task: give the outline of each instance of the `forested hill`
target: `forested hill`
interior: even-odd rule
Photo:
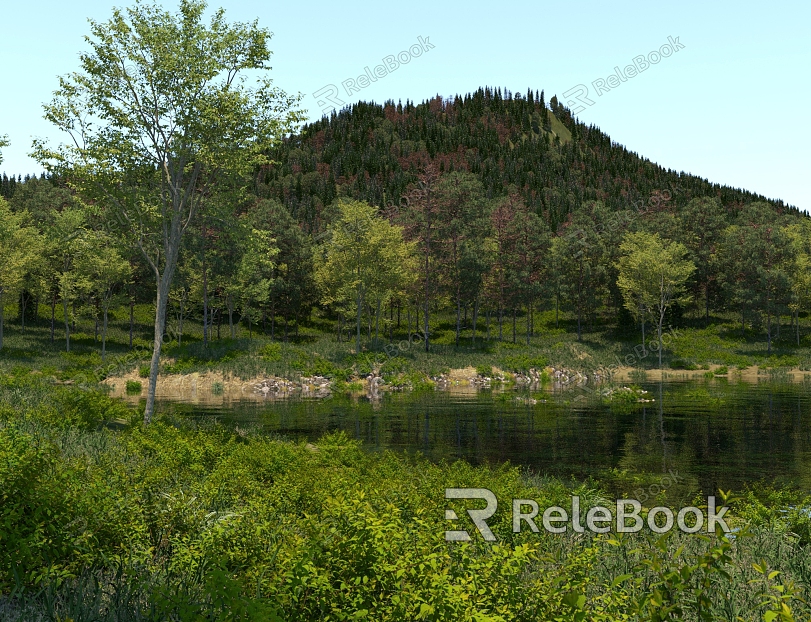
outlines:
[[[745,203],[765,200],[779,211],[800,213],[798,209],[747,191],[714,184],[696,176],[665,169],[618,144],[598,128],[580,122],[554,96],[547,106],[543,91],[523,95],[483,87],[474,93],[445,100],[438,96],[419,105],[387,102],[383,105],[361,102],[304,127],[300,134],[290,137],[272,155],[277,164],[266,171],[259,194],[280,199],[308,229],[319,229],[322,209],[342,194],[378,205],[397,203],[424,164],[433,160],[442,172],[465,170],[478,176],[491,196],[505,195],[512,185],[519,191],[527,205],[543,216],[553,231],[586,200],[600,200],[612,211],[627,209],[654,196],[670,199],[674,211],[694,197],[717,197],[730,217]]]

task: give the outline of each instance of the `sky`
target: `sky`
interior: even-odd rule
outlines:
[[[359,101],[413,100],[470,93],[481,86],[500,86],[514,92],[543,89],[548,101],[554,93],[586,123],[596,125],[616,142],[662,166],[778,199],[807,211],[811,208],[811,124],[808,120],[811,56],[807,27],[811,22],[811,2],[592,2],[443,2],[420,0],[405,3],[300,1],[296,2],[220,0],[209,8],[223,7],[230,21],[253,21],[272,31],[272,75],[276,85],[291,93],[300,93],[311,120],[319,118],[332,91],[344,105]],[[4,5],[0,55],[4,83],[0,93],[0,135],[7,134],[12,144],[4,150],[0,172],[17,175],[43,170],[30,156],[32,138],[66,139],[42,117],[42,104],[49,100],[60,75],[77,70],[89,19],[107,20],[115,3],[98,0],[67,2],[42,0],[32,7],[20,1]],[[392,70],[374,69],[387,57],[404,60]],[[367,66],[375,81],[359,79]],[[641,72],[625,71],[636,59]],[[168,10],[176,9],[175,2],[162,2]],[[622,77],[608,78],[617,67]]]

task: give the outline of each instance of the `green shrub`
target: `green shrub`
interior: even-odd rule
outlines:
[[[488,377],[492,376],[493,372],[492,366],[482,365],[478,365],[480,366],[476,366],[476,375],[484,377]]]
[[[714,374],[717,376],[722,375],[726,375],[728,372],[728,367],[725,365],[714,370]]]
[[[264,360],[269,362],[281,360],[282,354],[281,344],[275,342],[271,342],[263,346],[259,351],[259,356]]]
[[[541,370],[549,364],[548,358],[544,356],[538,356],[532,357],[527,354],[505,356],[500,366],[509,371],[526,373],[531,369]]]
[[[138,381],[128,380],[126,384],[125,390],[127,395],[137,395],[141,394],[142,390],[142,383]]]
[[[140,367],[139,368],[139,377],[145,379],[149,377],[150,373],[150,365],[144,365]]]
[[[214,382],[211,387],[212,394],[216,396],[221,396],[224,392],[224,386],[222,382]]]
[[[346,381],[350,376],[350,372],[340,367],[328,360],[315,353],[298,352],[296,356],[291,363],[291,367],[299,372],[304,376],[320,376],[328,378],[334,378]]]

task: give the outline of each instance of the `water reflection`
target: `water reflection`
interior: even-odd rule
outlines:
[[[642,384],[657,400],[653,403],[619,406],[592,401],[573,402],[570,395],[482,392],[458,395],[439,391],[417,394],[384,394],[376,405],[365,399],[336,396],[323,400],[292,400],[261,403],[236,403],[227,409],[185,405],[180,409],[201,417],[216,415],[241,425],[253,423],[266,431],[314,441],[327,431],[344,430],[374,450],[391,449],[422,453],[433,459],[463,459],[475,463],[513,462],[543,473],[582,478],[602,473],[607,469],[624,469],[630,472],[668,473],[671,469],[690,478],[698,490],[740,489],[743,484],[760,480],[794,483],[811,489],[811,414],[808,384],[732,383],[719,379]],[[179,408],[164,402],[160,408]]]

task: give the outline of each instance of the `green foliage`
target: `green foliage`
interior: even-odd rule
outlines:
[[[735,538],[672,534],[662,538],[628,534],[584,536],[513,533],[510,504],[503,504],[489,522],[499,542],[445,543],[444,489],[449,486],[482,486],[494,491],[499,499],[533,498],[543,507],[566,504],[573,493],[589,505],[601,502],[603,493],[588,486],[526,475],[511,467],[475,467],[462,462],[434,464],[423,458],[367,451],[341,431],[306,444],[229,431],[219,426],[134,425],[119,432],[53,426],[35,413],[52,405],[50,392],[28,374],[3,377],[0,398],[24,388],[28,397],[0,420],[0,522],[5,530],[0,546],[0,592],[18,589],[20,612],[50,606],[54,619],[144,620],[272,620],[281,619],[470,620],[728,620],[730,610],[746,621],[777,613],[803,620],[810,611],[803,601],[807,589],[800,579],[809,568],[804,550],[788,556],[787,540],[803,547],[809,534],[808,497],[788,490],[761,488],[731,502],[735,515],[751,523],[751,533],[738,531]],[[78,395],[53,402],[60,410],[81,408],[107,418],[114,402],[98,394],[88,400]],[[449,504],[463,517],[463,505]]]
[[[281,344],[275,342],[271,342],[261,347],[258,352],[259,356],[264,360],[269,362],[281,360],[282,356]]]
[[[528,354],[519,354],[504,357],[500,365],[502,368],[510,371],[527,373],[530,369],[541,370],[549,365],[549,359],[544,356],[532,356]]]
[[[700,368],[694,363],[684,359],[680,358],[672,358],[670,361],[670,368],[673,369],[696,370]]]
[[[392,298],[401,295],[403,291],[414,279],[414,244],[403,241],[403,229],[391,224],[377,214],[377,208],[358,201],[340,201],[337,206],[339,213],[337,222],[328,229],[329,239],[319,250],[315,277],[324,304],[333,306],[345,313],[354,308],[356,321],[356,350],[360,352],[360,335],[362,314],[366,305],[373,305],[378,309]]]
[[[352,372],[351,368],[341,367],[315,353],[311,353],[303,351],[298,351],[295,357],[290,364],[292,369],[299,371],[304,376],[320,376],[329,378],[333,378],[344,381],[348,380]]]
[[[493,371],[492,366],[478,365],[475,369],[478,376],[484,377],[488,377],[492,375]]]
[[[125,390],[128,395],[140,395],[142,391],[142,383],[138,381],[127,380]]]

